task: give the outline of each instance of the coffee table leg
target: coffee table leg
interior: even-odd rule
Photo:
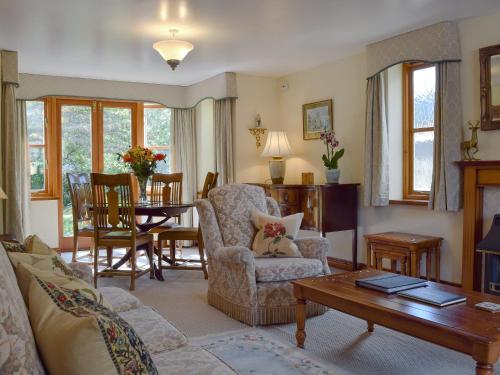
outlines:
[[[494,368],[493,364],[489,363],[483,363],[477,362],[476,365],[476,375],[494,375]]]
[[[374,323],[371,321],[367,321],[367,331],[371,333],[372,332],[374,331]]]
[[[305,328],[306,312],[306,299],[297,299],[296,310],[296,315],[297,329],[296,334],[297,346],[304,349],[304,344],[306,336]]]

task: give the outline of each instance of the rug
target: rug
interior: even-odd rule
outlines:
[[[189,340],[193,344],[202,347],[226,363],[242,375],[337,375],[329,365],[297,348],[269,334],[261,329],[247,329],[218,335],[210,335]]]

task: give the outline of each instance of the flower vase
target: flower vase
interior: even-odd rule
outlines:
[[[326,176],[326,182],[329,184],[337,184],[339,183],[340,173],[340,169],[327,169],[325,170]]]
[[[139,184],[140,195],[139,196],[139,202],[142,203],[146,203],[147,201],[147,185],[149,177],[150,176],[136,176]]]

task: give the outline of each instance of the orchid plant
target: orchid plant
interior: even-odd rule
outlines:
[[[338,149],[339,145],[339,141],[337,140],[333,131],[325,131],[320,134],[320,138],[326,146],[327,152],[322,157],[323,162],[326,168],[330,170],[333,169],[338,169],[338,162],[340,158],[344,155],[344,148]]]

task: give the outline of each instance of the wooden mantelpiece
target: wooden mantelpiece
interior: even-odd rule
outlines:
[[[481,290],[481,255],[476,252],[476,244],[483,238],[483,193],[484,187],[496,186],[500,186],[500,161],[486,160],[488,161],[464,161],[456,162],[463,170],[464,187],[463,238],[462,273],[462,287],[468,290]]]

